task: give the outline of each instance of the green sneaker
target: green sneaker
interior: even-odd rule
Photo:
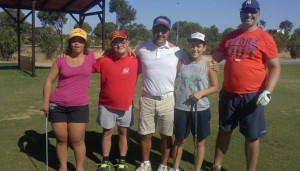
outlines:
[[[116,171],[126,171],[128,167],[125,163],[119,163],[121,164],[116,164],[115,167],[116,167]]]
[[[211,171],[221,171],[221,165],[216,165],[212,167]]]
[[[109,163],[101,163],[96,165],[98,165],[98,167],[97,171],[110,171],[110,167]]]

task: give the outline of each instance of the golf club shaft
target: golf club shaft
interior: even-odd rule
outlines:
[[[195,143],[195,162],[194,160],[195,164],[195,169],[193,170],[197,171],[197,100],[195,103],[195,117],[194,115],[195,119],[195,141],[194,139]]]
[[[46,121],[46,171],[48,171],[48,118],[47,114],[45,115]]]

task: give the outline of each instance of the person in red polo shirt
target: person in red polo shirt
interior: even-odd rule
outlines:
[[[266,127],[264,113],[264,106],[268,104],[271,99],[271,95],[279,79],[281,69],[278,57],[278,52],[276,44],[272,37],[267,33],[257,26],[257,21],[260,15],[259,3],[255,0],[245,0],[240,11],[242,27],[228,34],[221,43],[214,54],[213,59],[219,62],[225,59],[226,61],[224,69],[224,78],[223,87],[220,93],[219,108],[219,123],[220,125],[216,145],[213,171],[221,170],[221,164],[228,148],[232,132],[239,124],[240,131],[245,138],[245,150],[247,169],[249,171],[255,171],[259,154],[259,138],[266,135]],[[268,67],[268,72],[265,71]]]
[[[119,30],[116,30],[110,35],[111,45],[113,52],[97,61],[97,62],[94,66],[93,71],[101,74],[100,78],[101,82],[101,86],[99,98],[99,113],[97,119],[98,124],[103,127],[102,147],[103,157],[102,163],[98,166],[98,171],[105,171],[110,169],[109,159],[109,155],[111,147],[111,139],[115,125],[118,125],[120,159],[116,169],[120,171],[126,170],[127,167],[125,162],[125,158],[128,148],[128,135],[127,128],[133,125],[134,122],[133,117],[133,101],[136,83],[139,72],[137,58],[132,58],[128,52],[129,41],[125,33]]]

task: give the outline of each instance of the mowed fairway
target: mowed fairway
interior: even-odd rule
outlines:
[[[15,65],[7,65],[1,64],[0,71],[0,114],[0,171],[7,171],[12,170],[33,171],[46,169],[45,158],[45,117],[39,110],[42,100],[42,96],[43,84],[50,68],[38,69],[36,71],[37,77],[33,78],[27,73],[21,70],[16,69]],[[265,171],[272,170],[300,170],[300,104],[300,64],[287,64],[282,66],[281,78],[277,87],[272,95],[272,99],[270,104],[265,109],[267,124],[267,137],[261,139],[261,150],[257,170]],[[97,168],[96,164],[102,159],[100,142],[102,129],[95,121],[98,109],[99,79],[99,75],[93,74],[88,92],[90,103],[90,121],[87,127],[86,137],[87,153],[85,164],[85,171],[93,171]],[[237,129],[233,132],[231,143],[223,164],[224,169],[233,171],[246,170],[244,152],[244,139]],[[130,145],[127,158],[127,161],[130,171],[140,164],[141,158],[139,143],[139,137],[137,132],[138,114],[138,98],[141,94],[141,81],[140,77],[136,89],[136,95],[134,100],[135,110],[134,108],[135,122],[134,126],[130,128]],[[218,128],[218,114],[217,110],[218,102],[218,94],[210,95],[212,117],[211,124],[212,133],[207,139],[205,160],[202,169],[207,170],[212,166],[215,142]],[[187,171],[193,170],[193,155],[194,147],[191,135],[185,147],[181,164],[181,168]],[[54,170],[58,169],[58,162],[55,152],[55,140],[49,122],[48,126],[49,136],[49,170]],[[157,133],[153,137],[153,147],[151,153],[151,159],[153,170],[156,170],[160,161],[160,139]],[[113,145],[111,153],[111,162],[115,163],[118,157],[117,138],[116,133],[113,137]],[[68,158],[69,164],[69,170],[75,170],[75,161],[73,152],[70,147]],[[223,68],[222,66],[219,76],[220,87],[223,80]],[[169,166],[172,166],[172,161],[170,157]]]

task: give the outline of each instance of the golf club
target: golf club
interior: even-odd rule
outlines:
[[[48,121],[48,119],[47,115],[49,114],[45,114],[46,126],[46,171],[48,171],[48,123],[47,125]]]
[[[195,137],[194,135],[195,139],[194,142],[195,140],[195,162],[194,160],[195,164],[195,169],[193,170],[197,171],[197,100],[195,103]]]

